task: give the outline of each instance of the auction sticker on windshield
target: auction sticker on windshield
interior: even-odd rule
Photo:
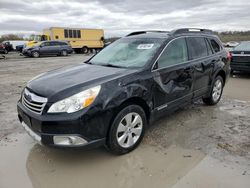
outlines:
[[[139,44],[137,47],[137,49],[150,49],[155,45],[153,44]]]

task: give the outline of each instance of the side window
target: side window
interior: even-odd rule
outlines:
[[[213,49],[215,53],[219,52],[221,49],[220,45],[213,39],[210,39],[210,42]]]
[[[205,40],[205,38],[201,37],[188,37],[187,39],[187,43],[190,56],[190,58],[191,60],[207,56],[208,54],[207,46]]]
[[[208,53],[208,55],[212,55],[213,53],[211,46],[208,40],[209,39],[205,39],[207,47]]]
[[[46,42],[42,43],[42,46],[50,46],[50,43],[49,42]]]
[[[81,31],[79,30],[77,30],[77,34],[78,38],[81,38]]]
[[[69,38],[73,38],[73,30],[69,29]]]
[[[64,29],[64,36],[65,38],[69,38],[68,31],[68,29]]]
[[[73,38],[77,38],[77,31],[75,30],[73,30]]]
[[[58,44],[55,42],[48,42],[47,46],[54,46]]]
[[[183,63],[187,61],[188,60],[188,56],[186,42],[185,38],[179,38],[181,39],[177,39],[171,42],[164,51],[158,61],[158,68],[162,68]]]

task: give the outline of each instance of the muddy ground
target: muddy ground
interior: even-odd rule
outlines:
[[[76,54],[66,57],[46,57],[37,59],[21,57],[17,54],[12,53],[7,55],[5,60],[0,60],[0,163],[0,188],[23,187],[27,188],[70,187],[123,187],[127,188],[138,187],[162,187],[166,188],[195,187],[209,188],[214,187],[225,187],[250,188],[250,75],[244,74],[237,74],[231,77],[224,90],[222,101],[216,106],[206,106],[200,101],[181,109],[169,116],[161,119],[149,128],[142,143],[135,151],[123,156],[115,156],[110,154],[103,148],[86,151],[81,149],[75,150],[61,150],[44,147],[37,144],[25,133],[17,119],[16,103],[20,96],[21,91],[27,81],[39,74],[46,71],[67,65],[80,63],[90,57]]]

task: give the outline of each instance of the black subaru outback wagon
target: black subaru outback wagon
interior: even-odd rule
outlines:
[[[24,89],[17,105],[19,119],[23,126],[30,135],[43,145],[62,147],[96,146],[105,145],[111,151],[117,154],[124,154],[136,148],[142,140],[147,125],[162,116],[174,111],[178,108],[200,98],[208,105],[214,105],[220,101],[224,86],[230,71],[229,63],[230,57],[223,47],[219,39],[210,30],[200,29],[179,29],[170,32],[156,31],[141,31],[132,33],[109,45],[93,57],[84,63],[51,71],[36,77],[30,81]]]

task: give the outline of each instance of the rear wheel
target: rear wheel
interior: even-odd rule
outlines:
[[[136,105],[129,105],[120,111],[115,118],[111,126],[107,142],[107,146],[110,151],[114,153],[119,155],[127,153],[135,149],[140,143],[144,135],[144,133],[147,121],[146,120],[146,116],[144,111],[140,106]]]
[[[203,98],[203,102],[206,104],[210,105],[214,105],[218,103],[219,102],[222,95],[224,84],[223,78],[221,76],[217,76],[214,81],[213,83],[212,90],[209,95],[209,97],[205,98]]]
[[[67,56],[68,54],[66,50],[62,50],[61,55],[63,56]]]
[[[82,48],[82,53],[85,54],[87,54],[89,52],[89,48],[85,46]]]
[[[8,54],[8,50],[5,49],[4,52],[4,54]]]
[[[32,52],[32,57],[37,58],[40,56],[39,52],[35,51],[36,52]]]

